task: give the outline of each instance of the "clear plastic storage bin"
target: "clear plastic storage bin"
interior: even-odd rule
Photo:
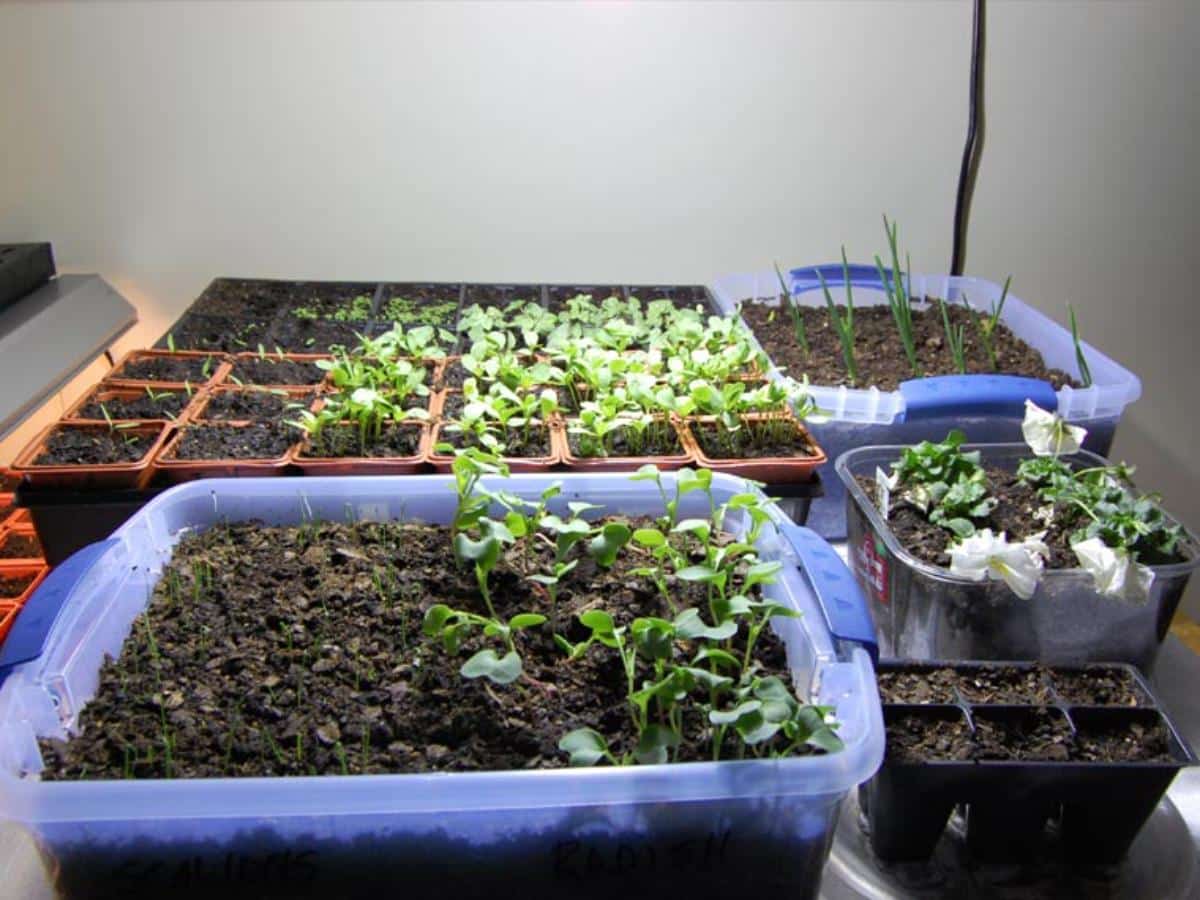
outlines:
[[[852,568],[867,595],[884,656],[920,660],[1037,660],[1049,663],[1126,662],[1150,671],[1193,570],[1200,564],[1200,543],[1187,531],[1183,546],[1189,558],[1179,564],[1155,566],[1149,601],[1141,606],[1098,594],[1090,574],[1079,568],[1046,570],[1033,597],[1023,601],[1002,581],[975,582],[915,558],[900,545],[879,510],[855,480],[858,476],[873,477],[877,466],[889,472],[904,446],[865,447],[845,453],[837,462],[837,474],[847,493],[847,551]],[[981,450],[983,464],[1012,471],[1032,454],[1025,444],[965,445],[964,450]],[[1102,457],[1085,451],[1065,458],[1088,467],[1108,465]]]
[[[661,766],[407,775],[186,780],[40,782],[39,736],[67,737],[97,685],[104,656],[117,654],[182,534],[221,522],[257,520],[276,525],[323,519],[448,521],[456,502],[451,480],[444,476],[212,480],[175,487],[150,502],[107,541],[89,546],[55,571],[29,605],[37,614],[21,620],[0,661],[11,673],[0,689],[0,814],[33,830],[67,895],[347,896],[602,896],[663,890],[698,896],[738,896],[747,891],[781,891],[788,896],[815,897],[843,795],[878,769],[885,740],[872,665],[873,635],[863,599],[849,571],[821,538],[773,513],[779,529],[764,529],[760,554],[786,563],[778,583],[766,591],[804,616],[778,622],[799,693],[836,707],[846,749],[830,756]],[[620,475],[512,476],[503,487],[533,500],[554,480],[564,483],[557,505],[581,498],[627,514],[661,514],[656,486]],[[719,475],[712,480],[718,502],[744,489],[744,481]],[[684,496],[680,516],[708,515],[706,500],[697,491]],[[740,513],[727,524],[739,531]]]
[[[836,539],[846,536],[844,489],[831,468],[844,451],[867,445],[914,444],[926,439],[941,440],[953,427],[962,430],[972,442],[1018,442],[1026,398],[1089,430],[1085,448],[1107,455],[1124,407],[1141,396],[1140,379],[1087,343],[1082,342],[1094,383],[1088,388],[1063,387],[1056,392],[1047,381],[1003,375],[957,375],[912,379],[893,392],[812,384],[809,390],[817,406],[830,417],[827,422],[808,425],[830,460],[822,472],[827,493],[812,506],[807,524],[824,537]],[[1009,292],[1001,317],[1005,325],[1042,355],[1047,365],[1079,378],[1071,332]],[[966,303],[985,314],[1001,299],[1001,287],[984,279],[938,275],[916,275],[911,278],[911,294],[916,297],[939,297],[952,304]],[[715,303],[724,314],[734,314],[740,301],[758,297],[769,305],[777,305],[780,287],[776,273],[767,271],[719,277],[711,286]],[[791,270],[791,288],[795,303],[824,309],[825,301],[816,272],[819,268],[836,303],[845,303],[843,266],[839,264]],[[850,282],[856,307],[888,304],[875,266],[851,265]],[[784,377],[775,370],[770,377]]]

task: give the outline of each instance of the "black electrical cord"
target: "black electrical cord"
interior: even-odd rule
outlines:
[[[971,200],[983,144],[984,130],[983,101],[983,76],[985,21],[985,0],[973,0],[973,25],[969,95],[969,114],[967,134],[957,188],[954,221],[953,250],[949,274],[957,276],[962,274],[965,254],[966,236]]]

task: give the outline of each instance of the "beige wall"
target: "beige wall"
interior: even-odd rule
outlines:
[[[860,258],[882,247],[879,212],[896,215],[918,270],[948,266],[954,185],[965,122],[969,3],[712,4],[586,3],[567,5],[176,3],[0,4],[0,239],[51,239],[64,271],[100,271],[137,303],[145,321],[119,348],[149,342],[215,274],[395,278],[699,280],[781,259],[797,262],[833,259],[842,241]],[[1192,2],[992,2],[989,16],[987,142],[974,210],[968,270],[993,279],[1012,273],[1016,292],[1062,321],[1067,299],[1077,306],[1087,338],[1142,375],[1146,394],[1124,420],[1116,452],[1140,466],[1143,484],[1164,491],[1171,508],[1200,526],[1196,419],[1198,310],[1188,266],[1199,240],[1200,6]],[[0,444],[0,461],[17,448]]]

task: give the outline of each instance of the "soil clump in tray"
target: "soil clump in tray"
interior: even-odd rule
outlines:
[[[549,427],[543,426],[526,429],[509,429],[499,436],[504,449],[501,455],[511,458],[533,458],[550,456],[551,450],[551,440]],[[465,434],[456,430],[449,430],[444,426],[438,430],[437,443],[444,442],[455,448],[468,447],[476,447],[487,450],[473,433]]]
[[[879,673],[877,677],[880,695],[883,703],[902,704],[950,704],[956,702],[955,687],[959,678],[952,668],[937,668],[917,671],[884,671]]]
[[[1095,667],[1087,667],[1077,671],[1055,669],[1052,676],[1054,687],[1062,701],[1070,705],[1085,706],[1115,706],[1134,707],[1146,704],[1146,697],[1129,672]]]
[[[787,458],[806,458],[814,455],[812,445],[806,436],[797,431],[791,440],[772,440],[756,439],[745,427],[730,433],[733,438],[732,446],[720,436],[716,424],[692,422],[689,427],[703,453],[710,459],[753,459],[782,457]]]
[[[29,575],[11,576],[0,576],[0,598],[11,599],[20,597],[27,588],[32,584],[36,577],[33,573]]]
[[[384,428],[379,436],[369,439],[364,445],[356,427],[337,426],[324,429],[318,439],[305,446],[303,453],[303,458],[347,458],[356,457],[379,458],[401,458],[414,456],[419,452],[423,428],[419,425],[397,425]]]
[[[136,462],[144,456],[152,445],[152,438],[148,435],[117,429],[64,427],[53,432],[47,441],[45,448],[35,459],[34,464],[41,466],[66,465],[92,465]]]
[[[113,373],[110,377],[133,380],[160,382],[201,384],[205,382],[214,374],[221,360],[217,357],[152,356],[128,361],[119,372]]]
[[[967,760],[971,758],[973,747],[971,733],[965,717],[958,717],[950,720],[913,714],[897,716],[886,724],[887,742],[886,751],[888,759],[893,762],[910,763],[945,760]]]
[[[975,729],[975,744],[974,757],[979,760],[1066,761],[1070,759],[1073,747],[1073,739],[1070,727],[1060,712],[1047,708],[1022,709],[1011,715],[992,713],[985,716],[977,712],[974,717]]]
[[[0,545],[0,559],[27,559],[40,558],[42,554],[42,546],[35,535],[13,532]]]
[[[274,420],[287,413],[298,414],[299,410],[309,408],[314,395],[296,396],[275,393],[267,390],[223,391],[214,393],[204,407],[200,417],[206,420]]]
[[[172,392],[157,392],[153,398],[145,392],[133,397],[116,396],[103,401],[93,400],[87,403],[75,414],[74,418],[98,420],[109,418],[115,420],[163,420],[178,416],[191,399],[186,393]]]
[[[588,443],[588,437],[568,432],[567,436],[572,455],[578,458],[590,458],[594,459],[628,457],[667,456],[682,456],[685,451],[674,428],[669,425],[665,428],[647,428],[636,449],[630,449],[627,428],[618,428],[605,437],[611,446],[606,456],[598,453],[587,455],[581,451],[581,440]]]
[[[273,360],[269,358],[238,359],[235,363],[231,374],[244,384],[255,385],[315,385],[321,383],[325,373],[311,362],[303,362],[292,360]]]
[[[183,460],[264,459],[275,459],[283,456],[298,438],[298,432],[289,426],[271,423],[255,423],[245,426],[217,425],[194,425],[186,427],[174,451],[173,458]]]
[[[958,675],[958,689],[965,699],[972,704],[1048,705],[1053,703],[1054,697],[1047,683],[1045,670],[1039,667],[1024,669],[1012,667],[987,668],[961,670]]]

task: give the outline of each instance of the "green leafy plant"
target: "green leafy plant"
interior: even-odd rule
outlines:
[[[1070,323],[1080,381],[1083,387],[1091,387],[1093,383],[1092,375],[1082,345],[1076,315],[1072,306],[1068,304]]]
[[[858,373],[855,355],[855,340],[853,295],[847,258],[844,245],[841,249],[843,264],[843,277],[847,298],[844,315],[840,313],[833,300],[821,270],[818,267],[817,272],[829,313],[831,324],[838,336],[843,355],[843,359],[851,385],[858,381]]]
[[[781,291],[781,301],[788,312],[791,319],[795,338],[805,356],[809,354],[810,350],[802,311],[792,294],[791,289],[777,262],[773,264],[775,273],[779,282]]]
[[[979,451],[964,452],[960,449],[966,438],[962,432],[954,430],[940,443],[925,441],[902,451],[900,458],[892,467],[893,489],[901,488],[901,496],[928,516],[930,521],[948,529],[960,537],[968,537],[975,532],[974,520],[985,518],[995,508],[996,500],[990,495]]]
[[[963,301],[973,318],[975,327],[988,358],[992,371],[998,371],[998,361],[995,353],[994,338],[1008,294],[1012,276],[1006,278],[1003,286],[999,303],[993,302],[988,317],[981,316],[975,308],[971,306],[964,293]]]
[[[965,374],[967,370],[967,365],[965,343],[965,326],[960,324],[956,326],[952,325],[946,303],[940,296],[938,300],[947,346],[957,372]]]
[[[911,276],[911,263],[906,271],[900,268],[898,249],[898,223],[889,223],[885,214],[884,224],[890,251],[892,264],[891,279],[887,277],[881,259],[876,255],[875,260],[880,280],[886,292],[890,308],[907,358],[914,376],[921,376],[913,331],[912,302],[909,292],[909,280]]]

